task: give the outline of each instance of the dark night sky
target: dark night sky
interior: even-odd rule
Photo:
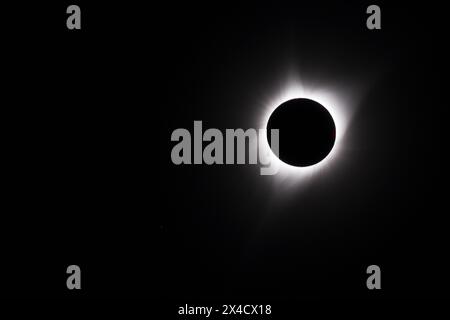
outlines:
[[[39,6],[12,12],[6,35],[8,68],[3,88],[4,150],[4,207],[2,216],[4,256],[2,264],[8,279],[2,289],[4,294],[59,297],[150,297],[181,304],[190,301],[272,301],[308,298],[377,298],[448,297],[448,244],[446,203],[448,115],[446,82],[448,69],[444,13],[438,5],[379,4],[382,11],[382,30],[369,31],[365,26],[367,2],[281,2],[247,5],[222,2],[207,4],[135,5],[125,2],[103,5],[78,1],[83,10],[82,30],[76,33],[65,30],[65,4]],[[205,128],[254,128],[264,112],[260,102],[281,89],[290,72],[298,74],[307,86],[334,88],[349,95],[355,110],[349,122],[339,163],[301,187],[275,184],[275,177],[260,176],[258,166],[175,166],[170,162],[171,132],[178,127],[193,130],[193,120],[202,120]],[[82,266],[85,288],[75,294],[65,289],[65,266],[73,263]],[[382,291],[370,293],[365,286],[367,265],[378,264],[382,271]],[[28,286],[29,267],[39,273],[35,286]],[[33,12],[43,12],[41,21]]]

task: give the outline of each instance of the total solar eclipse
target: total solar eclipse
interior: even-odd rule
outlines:
[[[279,152],[278,156],[280,160],[290,165],[298,167],[304,167],[311,166],[323,160],[330,152],[334,145],[336,137],[336,129],[334,121],[331,115],[326,108],[316,101],[304,98],[298,98],[284,102],[276,108],[270,116],[267,125],[267,138],[270,146],[271,144],[270,135],[271,129],[279,129]]]

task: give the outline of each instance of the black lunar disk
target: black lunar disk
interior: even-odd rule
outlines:
[[[270,133],[270,129],[279,129],[279,156],[280,160],[292,166],[303,167],[314,165],[324,159],[332,149],[335,141],[336,133],[335,124],[331,115],[326,108],[317,102],[309,99],[301,98],[286,101],[276,108],[270,116],[267,126],[267,138],[271,146]]]

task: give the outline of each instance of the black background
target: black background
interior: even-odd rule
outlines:
[[[448,72],[444,11],[440,4],[382,3],[382,30],[370,31],[365,27],[369,2],[315,2],[233,3],[229,2],[150,4],[76,1],[82,10],[82,31],[66,30],[66,8],[71,2],[18,4],[5,9],[2,83],[3,180],[2,203],[2,294],[8,297],[53,298],[150,298],[174,311],[179,303],[271,303],[316,298],[355,298],[359,299],[448,297],[447,168],[448,105],[446,81]],[[192,130],[194,120],[202,120],[206,128],[250,128],[259,113],[250,107],[262,92],[275,90],[287,64],[314,79],[368,84],[347,132],[350,149],[338,171],[320,178],[305,191],[290,190],[285,197],[253,166],[174,166],[170,160],[170,132],[180,127]],[[367,265],[378,264],[382,271],[382,291],[370,291],[365,287]],[[66,290],[66,267],[77,263],[82,269],[82,291]]]

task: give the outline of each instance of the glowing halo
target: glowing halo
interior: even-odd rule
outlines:
[[[320,89],[307,87],[297,80],[291,80],[282,90],[269,99],[264,104],[265,109],[259,123],[260,128],[267,128],[268,121],[273,111],[281,104],[286,101],[297,98],[306,98],[316,101],[326,108],[330,113],[334,121],[336,128],[336,137],[334,146],[328,155],[320,162],[311,166],[305,167],[298,167],[292,166],[280,160],[272,151],[267,140],[261,141],[260,145],[264,153],[269,154],[270,161],[277,163],[279,167],[279,172],[273,176],[282,181],[291,180],[296,183],[307,180],[318,172],[326,169],[337,160],[341,152],[344,136],[349,123],[351,107],[346,103],[345,99],[332,91],[325,88]]]

